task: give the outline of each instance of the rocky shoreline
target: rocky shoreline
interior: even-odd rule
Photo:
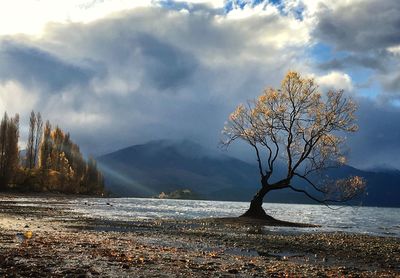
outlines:
[[[400,238],[340,233],[266,233],[261,226],[236,221],[232,219],[221,221],[212,219],[176,221],[168,220],[148,220],[116,221],[88,218],[50,204],[39,207],[18,205],[12,200],[16,197],[4,197],[0,198],[0,277],[396,277],[400,276]]]

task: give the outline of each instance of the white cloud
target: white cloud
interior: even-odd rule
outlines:
[[[353,86],[351,78],[348,74],[336,71],[333,71],[325,75],[316,77],[316,81],[322,88],[331,89],[337,90],[342,89],[348,92],[350,92],[353,90]]]
[[[27,138],[28,129],[28,125],[27,120],[32,109],[34,109],[38,103],[41,94],[33,88],[27,89],[22,86],[22,85],[15,81],[7,81],[3,83],[0,82],[0,116],[1,118],[6,111],[11,118],[16,114],[19,114],[21,119],[20,122],[20,129],[21,139],[19,144],[22,149],[26,146],[25,138]]]
[[[125,0],[58,0],[15,0],[11,1],[4,1],[1,3],[0,16],[0,35],[9,35],[21,33],[39,36],[43,35],[43,31],[48,23],[60,23],[67,24],[73,22],[81,22],[86,23],[106,17],[114,13],[142,7],[160,7],[165,0],[135,0],[133,1]],[[191,4],[204,4],[214,8],[220,8],[224,6],[224,0],[191,0],[185,2]]]
[[[12,1],[3,1],[1,5],[0,14],[0,35],[22,33],[34,35],[41,35],[46,25],[51,22],[65,23],[76,22],[89,22],[106,16],[112,13],[134,8],[154,5],[152,0],[137,0],[133,1],[119,0],[106,0],[102,1],[84,0],[59,0],[55,1],[51,0],[14,0]]]
[[[8,81],[4,83],[0,83],[0,110],[1,116],[4,112],[8,112],[11,115],[18,113],[23,113],[27,114],[34,108],[37,103],[39,93],[34,90],[33,88],[28,90],[26,89],[18,83],[14,81]]]
[[[393,54],[399,56],[400,56],[400,45],[396,45],[398,46],[395,46],[387,48],[387,52],[388,51]]]
[[[258,5],[253,7],[252,5],[248,4],[242,8],[238,8],[237,5],[234,5],[233,9],[225,16],[230,19],[242,19],[251,17],[256,16],[264,16],[279,15],[279,11],[278,11],[277,7],[271,4]]]
[[[234,25],[236,30],[240,31],[244,34],[250,34],[254,37],[249,37],[249,44],[253,43],[259,46],[273,46],[279,48],[286,48],[290,46],[294,46],[303,47],[311,42],[310,31],[307,21],[301,21],[290,15],[286,16],[282,16],[276,6],[270,4],[265,6],[260,5],[253,7],[246,6],[244,9],[234,9],[225,16],[220,19],[221,24]],[[254,53],[259,57],[260,53]]]
[[[215,8],[219,8],[223,7],[226,1],[224,0],[190,0],[185,2],[188,2],[186,3],[199,4],[205,4],[210,6],[211,7]]]

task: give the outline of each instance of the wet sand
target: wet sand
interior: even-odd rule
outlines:
[[[13,196],[0,196],[0,277],[400,277],[400,238],[384,237],[339,233],[267,233],[259,226],[232,219],[226,220],[155,220],[109,221],[90,218],[47,204],[43,207],[26,207],[15,204]]]

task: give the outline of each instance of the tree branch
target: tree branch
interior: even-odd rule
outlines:
[[[261,160],[258,148],[257,148],[256,144],[251,144],[254,148],[255,149],[257,158],[258,166],[261,177],[264,177],[263,169]]]
[[[289,185],[287,187],[292,189],[293,191],[302,193],[304,194],[311,199],[321,204],[323,204],[329,208],[335,210],[335,209],[339,209],[341,207],[337,208],[333,208],[327,203],[330,202],[335,202],[340,203],[348,201],[349,200],[341,200],[327,199],[321,200],[313,196],[306,191],[301,189],[295,188],[293,186]]]
[[[309,179],[305,176],[303,175],[297,174],[299,173],[294,172],[294,176],[300,177],[301,178],[307,182],[309,184],[316,190],[322,193],[326,194],[327,192],[319,188]]]

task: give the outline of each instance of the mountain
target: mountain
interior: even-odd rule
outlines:
[[[205,199],[215,199],[234,200],[249,199],[257,187],[257,169],[252,165],[237,159],[222,155],[217,155],[195,143],[186,140],[178,142],[162,140],[149,142],[145,144],[132,146],[97,158],[98,164],[105,176],[106,183],[110,190],[118,195],[145,197],[157,195],[161,192],[170,192],[181,189],[189,189]]]
[[[97,158],[99,167],[104,173],[107,188],[117,196],[126,196],[147,197],[156,196],[163,192],[170,192],[187,189],[203,199],[249,201],[258,189],[259,185],[259,178],[257,166],[207,149],[196,143],[186,140],[180,141],[158,140],[139,145],[135,145]],[[361,201],[363,205],[378,206],[400,206],[400,170],[391,170],[363,171],[350,166],[345,166],[330,170],[324,175],[337,178],[357,175],[364,177],[367,181],[367,193]],[[303,203],[313,203],[305,195],[288,190],[279,190],[267,195],[266,200],[270,202]],[[285,170],[281,167],[277,167],[279,173]]]

